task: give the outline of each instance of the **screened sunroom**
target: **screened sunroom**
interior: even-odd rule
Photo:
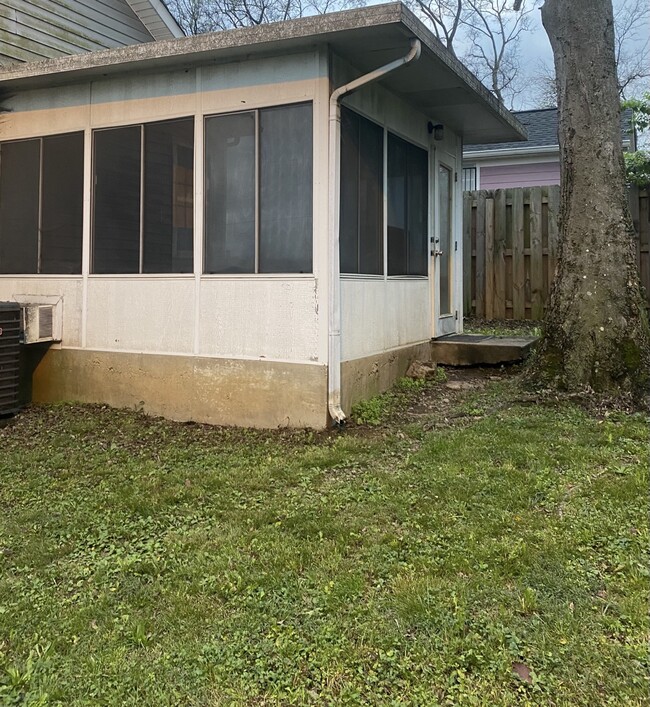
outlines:
[[[28,350],[33,400],[81,400],[128,406],[177,419],[271,427],[280,425],[322,427],[344,415],[354,401],[387,387],[414,358],[427,358],[430,337],[462,327],[459,170],[463,136],[480,136],[481,142],[520,136],[518,124],[401,4],[390,4],[331,15],[11,67],[0,78],[14,94],[0,124],[0,299],[51,305],[61,325],[60,341]],[[391,73],[350,90],[346,87],[386,64]],[[392,66],[408,54],[408,64]]]

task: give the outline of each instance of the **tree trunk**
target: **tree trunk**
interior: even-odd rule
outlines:
[[[629,211],[621,143],[619,98],[617,89],[612,0],[546,0],[542,10],[542,20],[553,49],[557,80],[562,184],[561,193],[559,264],[546,318],[543,338],[532,366],[532,374],[543,382],[574,391],[590,387],[596,391],[610,393],[628,392],[645,394],[650,377],[650,333],[647,315],[641,295],[634,246],[634,230]]]

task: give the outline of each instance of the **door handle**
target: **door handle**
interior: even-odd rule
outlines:
[[[440,256],[444,254],[444,251],[437,249],[435,249],[431,251],[431,255],[434,256]]]

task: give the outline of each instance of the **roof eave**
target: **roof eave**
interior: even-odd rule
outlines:
[[[290,51],[299,47],[332,42],[353,42],[354,32],[363,33],[375,27],[386,26],[400,27],[399,34],[419,38],[428,56],[443,64],[470,99],[471,105],[479,106],[492,126],[484,142],[508,142],[526,139],[525,129],[507,110],[439,41],[402,3],[391,3],[335,13],[300,18],[293,20],[169,40],[153,42],[7,67],[0,74],[0,80],[9,88],[27,88],[81,81],[132,70],[151,70],[189,65],[254,54]],[[460,135],[465,135],[459,115],[462,107],[456,106],[455,129]],[[472,134],[466,133],[471,139],[478,132],[475,125]]]
[[[163,41],[169,39],[184,37],[185,33],[171,13],[163,0],[126,0],[133,11],[156,41]],[[156,16],[156,20],[152,20],[151,14]]]

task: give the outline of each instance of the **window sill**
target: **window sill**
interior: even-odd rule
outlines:
[[[381,275],[363,274],[341,273],[340,277],[343,280],[366,281],[400,280],[415,281],[427,281],[430,277],[427,275],[386,275],[388,276]]]
[[[316,276],[312,273],[307,274],[297,273],[288,273],[286,274],[278,273],[211,273],[209,274],[203,274],[200,276],[202,281],[237,280],[250,280],[254,281],[269,280],[273,281],[278,280],[284,281],[289,280],[314,280]]]
[[[145,273],[138,274],[134,273],[122,274],[99,274],[91,273],[88,277],[92,280],[171,280],[193,280],[195,276],[191,273]]]
[[[84,276],[81,274],[49,274],[51,273],[38,274],[0,273],[0,279],[50,279],[63,280],[61,279],[70,280],[81,280]]]

